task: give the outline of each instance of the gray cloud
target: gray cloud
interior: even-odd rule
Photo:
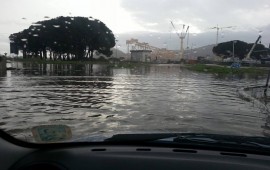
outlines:
[[[169,21],[173,20],[179,29],[183,23],[191,25],[191,31],[200,32],[197,36],[190,35],[190,45],[195,43],[197,47],[215,43],[216,34],[215,30],[208,29],[219,24],[219,26],[237,26],[235,30],[227,29],[220,31],[220,42],[237,39],[249,42],[253,42],[258,35],[259,30],[263,31],[262,44],[268,44],[270,39],[270,6],[270,0],[194,0],[190,1],[186,0],[146,0],[142,1],[132,0],[120,0],[121,7],[127,12],[126,15],[131,15],[131,17],[124,17],[118,7],[117,1],[103,0],[95,0],[91,1],[87,0],[40,0],[42,1],[28,0],[21,1],[15,0],[10,0],[1,2],[0,21],[0,53],[9,52],[8,36],[12,33],[20,31],[30,26],[32,22],[43,20],[45,16],[55,17],[62,15],[69,15],[69,14],[81,16],[93,16],[104,21],[108,22],[108,26],[114,26],[113,29],[122,28],[137,30],[142,26],[146,32],[119,34],[119,42],[123,51],[125,51],[125,40],[132,38],[138,38],[142,41],[148,42],[157,47],[164,47],[164,43],[171,49],[179,49],[179,40],[173,31]]]
[[[155,29],[151,26],[147,26],[147,23],[158,23],[155,28],[156,30],[161,31],[167,31],[169,26],[168,20],[173,19],[173,20],[193,25],[193,26],[197,27],[202,31],[206,31],[209,27],[214,26],[218,24],[222,26],[235,25],[239,27],[239,29],[250,28],[268,25],[269,21],[268,20],[270,16],[270,4],[269,0],[261,0],[257,1],[251,0],[241,0],[237,1],[233,0],[195,0],[191,1],[183,0],[150,0],[142,1],[138,2],[137,0],[122,0],[121,6],[127,10],[132,13],[133,17],[141,24],[150,29]]]
[[[122,7],[131,13],[132,17],[134,17],[139,24],[147,29],[156,31],[156,33],[136,33],[122,35],[124,44],[124,39],[133,38],[137,38],[141,41],[144,41],[161,48],[165,45],[166,43],[169,49],[179,49],[179,40],[173,31],[169,21],[172,19],[180,30],[182,24],[188,24],[198,29],[200,33],[195,36],[191,33],[190,36],[189,46],[199,47],[215,43],[216,35],[216,30],[208,29],[219,24],[219,26],[237,26],[233,29],[224,29],[219,31],[219,42],[223,42],[233,40],[242,40],[251,43],[255,41],[259,34],[259,30],[263,30],[262,37],[262,43],[268,46],[270,35],[270,11],[270,0],[261,0],[257,1],[251,0],[195,0],[191,1],[183,0],[147,0],[139,2],[135,0],[122,0],[121,3]]]

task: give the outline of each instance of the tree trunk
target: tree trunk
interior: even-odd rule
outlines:
[[[45,59],[46,61],[47,57],[47,53],[46,49],[43,49],[43,59]]]
[[[91,50],[90,60],[93,60],[93,56],[94,50]]]
[[[50,54],[49,55],[51,61],[52,59],[52,51],[50,49]]]
[[[43,58],[42,51],[39,51],[40,58],[42,61]]]
[[[23,59],[26,59],[26,52],[27,51],[23,50]]]
[[[38,58],[38,53],[40,52],[36,51],[34,53],[34,57],[37,58]]]
[[[87,58],[90,59],[90,49],[88,49],[87,54]]]
[[[53,60],[56,60],[56,55],[53,51]]]

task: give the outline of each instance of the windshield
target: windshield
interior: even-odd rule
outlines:
[[[237,1],[229,0],[158,1],[150,0],[145,1],[125,0],[57,0],[38,1],[34,0],[20,1],[9,0],[1,2],[0,33],[0,129],[20,140],[38,143],[48,143],[104,140],[118,134],[139,134],[174,133],[211,134],[231,136],[260,137],[267,139],[270,134],[268,75],[270,63],[270,20],[270,1],[241,0]]]

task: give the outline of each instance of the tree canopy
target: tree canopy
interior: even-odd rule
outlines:
[[[103,54],[109,57],[112,53],[111,48],[115,46],[115,39],[114,35],[110,29],[102,22],[100,20],[94,19],[91,17],[64,17],[63,16],[48,20],[40,21],[31,25],[29,28],[17,33],[12,34],[9,36],[10,42],[11,52],[18,54],[18,51],[21,50],[24,57],[29,56],[33,56],[42,58],[47,59],[47,52],[50,52],[50,59],[76,59],[78,60],[90,58],[91,60],[93,57],[93,53],[96,52]]]
[[[232,57],[233,55],[233,50],[234,52],[234,56],[239,58],[241,60],[245,58],[254,44],[253,43],[249,44],[245,42],[238,40],[233,40],[235,41],[230,41],[222,43],[219,43],[217,46],[213,47],[213,53],[224,58]],[[261,57],[266,55],[269,54],[269,49],[267,48],[265,48],[265,46],[261,44],[257,44],[251,54],[251,58],[259,60]],[[233,49],[234,47],[234,51]]]

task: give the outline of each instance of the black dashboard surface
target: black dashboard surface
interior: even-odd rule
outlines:
[[[58,170],[109,170],[113,169],[118,170],[148,169],[159,170],[164,169],[177,170],[181,169],[200,170],[204,169],[215,170],[225,170],[232,169],[243,170],[250,169],[263,170],[270,169],[270,156],[268,155],[239,152],[224,151],[178,147],[145,146],[133,144],[134,145],[105,145],[101,144],[97,145],[92,144],[62,145],[64,144],[56,145],[33,145],[26,143],[24,143],[6,136],[6,137],[0,139],[0,169],[3,170],[45,170],[43,169]]]
[[[127,169],[131,170],[140,169],[153,169],[157,170],[162,169],[171,169],[169,170],[178,169],[216,169],[222,170],[235,169],[255,169],[257,170],[270,169],[270,156],[263,156],[248,154],[235,153],[211,151],[200,150],[180,149],[169,148],[151,147],[121,146],[109,146],[99,147],[91,146],[87,147],[83,147],[69,148],[53,149],[37,150],[26,155],[11,167],[12,170],[45,169],[53,169],[58,170],[62,169],[79,170],[91,169],[92,170]]]

